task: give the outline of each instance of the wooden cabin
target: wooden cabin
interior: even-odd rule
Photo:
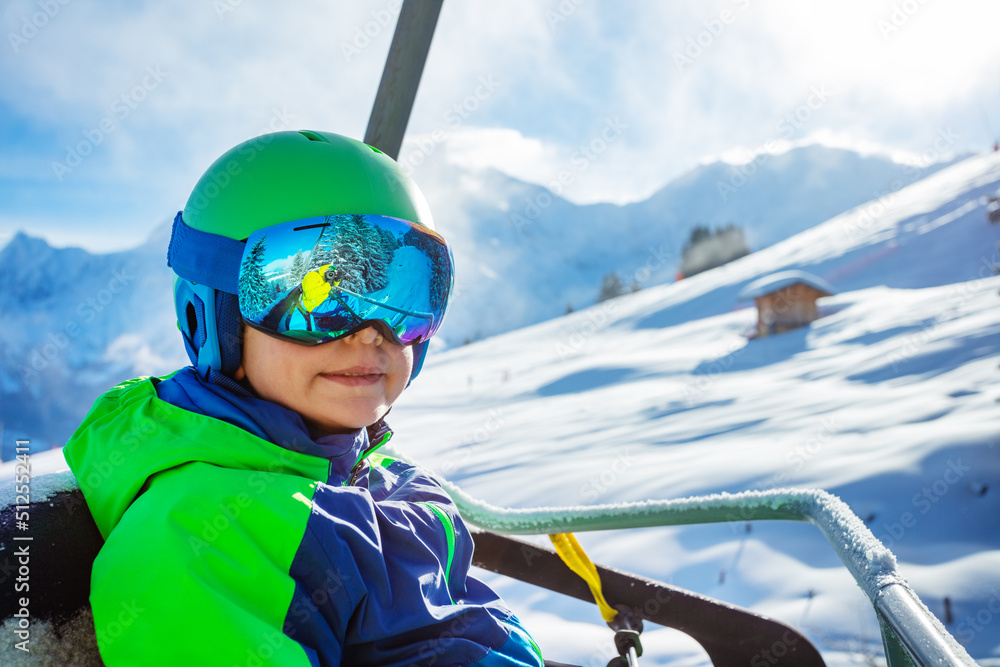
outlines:
[[[754,299],[758,312],[756,338],[780,333],[803,326],[818,318],[817,299],[835,294],[832,286],[823,279],[803,271],[792,270],[778,273],[763,277],[749,284],[740,293],[740,300]]]

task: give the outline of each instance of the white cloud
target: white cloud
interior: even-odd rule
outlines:
[[[621,146],[616,144],[619,135],[628,130],[627,126],[617,133],[614,119],[610,119],[599,131],[573,145],[563,145],[533,137],[527,137],[515,129],[501,128],[461,127],[446,133],[416,135],[409,137],[400,156],[400,162],[408,167],[421,167],[428,153],[440,150],[446,162],[460,169],[475,172],[492,169],[522,181],[546,187],[574,203],[612,202],[623,203],[643,198],[649,193],[638,193],[630,181],[631,173],[616,177],[619,161],[609,156],[620,153]],[[472,178],[468,177],[466,192],[481,187],[480,181],[471,186]]]
[[[987,148],[1000,128],[1000,42],[993,33],[1000,22],[1000,3],[984,0],[903,3],[896,0],[847,0],[837,3],[742,0],[629,4],[470,0],[444,4],[408,130],[410,139],[446,131],[448,159],[475,169],[491,167],[526,181],[547,185],[568,169],[573,177],[563,195],[576,202],[641,200],[709,155],[729,155],[732,147],[760,147],[770,140],[830,143],[906,157],[921,154],[942,128],[951,127],[961,138],[955,149]],[[36,227],[66,226],[70,210],[75,224],[101,225],[101,234],[133,234],[178,209],[200,173],[223,151],[264,129],[278,112],[291,116],[290,128],[325,129],[362,137],[393,31],[389,0],[335,3],[312,0],[283,6],[243,2],[221,16],[205,1],[126,5],[77,0],[64,6],[30,41],[0,59],[0,101],[6,112],[0,123],[0,148],[5,154],[0,186],[20,195],[0,217],[0,234],[29,222]],[[146,67],[159,65],[169,74],[63,183],[54,178],[51,165],[111,113],[115,101],[141,83]],[[812,87],[824,85],[832,91],[830,100],[788,134],[778,127],[784,117],[807,103]],[[628,127],[595,158],[573,162],[615,117]],[[3,9],[4,32],[17,31],[38,5],[32,0],[14,0]],[[879,27],[902,5],[920,7],[887,36]],[[678,68],[674,56],[700,41],[703,45],[689,66]],[[723,10],[732,19],[719,30]],[[31,142],[14,142],[27,131]],[[559,7],[577,7],[563,17]]]
[[[467,169],[478,170],[492,168],[529,182],[544,183],[556,170],[558,155],[556,149],[536,138],[529,138],[512,128],[463,128],[454,132],[447,141],[448,162]]]

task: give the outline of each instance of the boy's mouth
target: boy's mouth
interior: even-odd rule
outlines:
[[[384,377],[384,372],[377,368],[373,367],[364,367],[359,366],[326,373],[318,374],[325,379],[347,386],[364,386],[379,383]]]

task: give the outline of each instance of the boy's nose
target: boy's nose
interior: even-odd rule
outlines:
[[[379,345],[384,341],[382,334],[373,326],[369,326],[354,333],[351,337],[366,345],[374,344]]]

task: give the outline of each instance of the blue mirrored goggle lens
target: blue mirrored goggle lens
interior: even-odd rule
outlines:
[[[403,345],[424,341],[437,331],[446,313],[453,284],[453,263],[450,251],[441,236],[423,226],[400,219],[369,215],[334,215],[284,223],[254,232],[248,239],[239,270],[239,300],[242,317],[254,327],[305,344],[316,344],[337,338],[360,328],[364,323],[379,322]]]

